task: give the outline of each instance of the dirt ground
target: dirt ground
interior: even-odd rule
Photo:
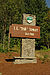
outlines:
[[[14,52],[10,53],[0,53],[0,75],[2,74],[3,75],[50,75],[50,62],[48,62],[42,63],[39,59],[38,57],[37,60],[38,60],[36,64],[31,63],[29,64],[13,64],[11,60],[11,62],[7,62],[6,59],[12,59],[13,56],[18,56],[20,55]]]

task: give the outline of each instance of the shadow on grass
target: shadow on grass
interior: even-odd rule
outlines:
[[[6,60],[4,61],[11,62],[15,61],[15,59],[4,59]]]

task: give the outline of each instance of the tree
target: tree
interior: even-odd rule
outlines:
[[[48,32],[48,30],[46,30],[48,25],[48,23],[46,26],[46,23],[44,24],[45,19],[43,18],[45,18],[47,14],[48,8],[46,4],[46,1],[44,0],[24,0],[25,4],[25,12],[28,13],[35,15],[36,15],[37,19],[36,17],[37,22],[36,25],[39,26],[40,26],[40,39],[36,39],[36,48],[40,48],[41,45],[44,45],[44,42],[41,40],[45,39],[44,36],[46,37],[46,32]]]
[[[41,35],[40,39],[36,39],[36,47],[40,46],[39,47],[39,49],[41,45],[47,45],[45,44],[49,42],[43,42],[45,41],[50,38],[48,38],[49,36],[48,37],[49,33],[48,35],[49,31],[49,26],[50,22],[49,21],[50,19],[48,18],[49,16],[47,16],[47,13],[48,9],[46,3],[46,1],[44,0],[3,0],[5,1],[1,0],[0,1],[0,38],[1,38],[0,42],[3,43],[3,50],[8,42],[8,37],[9,29],[9,25],[14,24],[21,24],[22,22],[22,17],[23,13],[26,13],[36,15],[37,19],[36,17],[37,21],[36,25],[39,26],[40,26],[41,30]],[[15,41],[18,40],[16,41],[20,42],[20,40],[14,39]],[[48,44],[47,48],[49,46]],[[49,11],[48,14],[49,15]]]
[[[5,48],[6,38],[6,34],[8,36],[9,29],[9,25],[16,23],[22,23],[22,16],[23,10],[22,10],[24,6],[23,4],[23,0],[15,1],[17,0],[13,1],[15,0],[11,1],[13,0],[3,0],[5,1],[1,0],[0,1],[0,18],[1,22],[0,20],[1,24],[0,23],[1,26],[0,27],[2,27],[2,34],[1,34],[3,37],[2,36],[3,40],[3,50]],[[22,4],[22,5],[21,6],[21,4]],[[20,14],[20,12],[21,12],[21,13]],[[1,31],[0,30],[0,32],[1,32]]]
[[[46,44],[48,49],[50,48],[50,9],[47,14],[47,18],[46,16],[45,21],[47,24],[46,23],[47,26],[47,30],[45,43]]]

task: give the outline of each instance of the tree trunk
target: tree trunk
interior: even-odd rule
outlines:
[[[8,50],[10,50],[10,34],[9,32],[8,39]]]
[[[6,31],[6,23],[3,27],[3,49],[5,49],[5,43],[6,33],[5,35]]]
[[[48,45],[48,50],[49,48],[49,43]]]

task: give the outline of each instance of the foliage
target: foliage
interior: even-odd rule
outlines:
[[[40,59],[42,62],[43,63],[50,61],[48,59],[48,55],[44,55],[44,58],[40,57]]]
[[[22,22],[22,17],[23,13],[26,13],[36,15],[37,19],[36,17],[37,21],[36,25],[39,26],[40,26],[41,29],[40,34],[41,35],[40,39],[36,39],[36,49],[40,49],[43,45],[44,46],[48,48],[50,47],[50,37],[49,39],[50,35],[49,36],[50,32],[49,29],[50,31],[50,11],[47,6],[46,3],[46,1],[44,0],[3,0],[5,1],[1,0],[0,1],[0,42],[2,45],[2,49],[5,50],[3,49],[7,50],[8,48],[8,44],[9,42],[8,41],[9,27],[11,24],[21,24]],[[21,44],[20,43],[21,39],[11,38],[10,43],[10,48],[14,47],[14,45],[17,45],[17,49],[18,47],[19,49]]]
[[[45,46],[41,46],[42,51],[43,50],[47,50],[47,47]]]
[[[47,57],[48,59],[48,55],[44,55],[45,60]]]

